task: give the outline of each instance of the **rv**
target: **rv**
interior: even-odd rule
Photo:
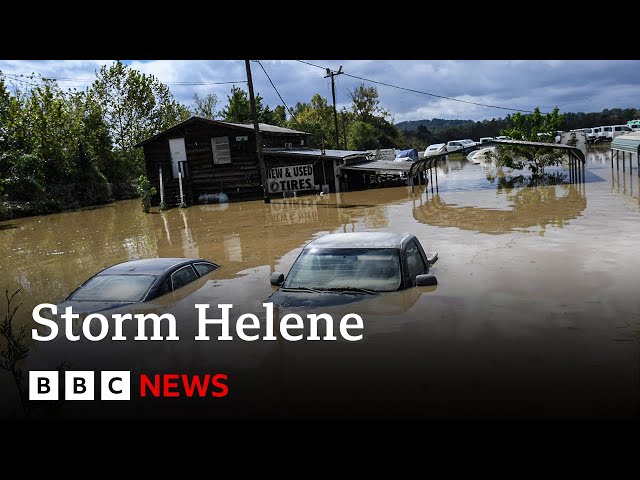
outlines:
[[[619,136],[627,133],[632,132],[632,129],[626,125],[614,125],[612,126],[604,127],[608,140],[612,140]]]
[[[603,129],[606,127],[601,126],[597,127],[591,128],[594,135],[594,141],[597,142],[603,141],[607,137]]]
[[[640,119],[636,119],[638,120],[632,120],[627,122],[627,126],[633,130],[631,131],[639,131],[640,129]]]

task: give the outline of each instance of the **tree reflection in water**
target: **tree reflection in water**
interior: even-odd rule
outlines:
[[[568,182],[566,172],[551,172],[539,177],[525,175],[507,176],[502,172],[497,172],[487,179],[496,184],[498,196],[503,194],[510,205],[508,209],[487,208],[472,206],[461,206],[445,202],[440,194],[435,194],[425,203],[412,209],[415,220],[425,224],[444,227],[453,227],[490,234],[501,234],[513,231],[528,230],[537,226],[539,235],[544,235],[547,224],[561,228],[568,221],[581,215],[587,204],[583,185]]]

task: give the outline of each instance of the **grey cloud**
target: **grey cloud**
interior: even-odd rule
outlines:
[[[540,106],[544,111],[559,105],[561,111],[599,111],[605,108],[637,108],[640,77],[640,61],[630,60],[490,60],[319,60],[310,62],[336,70],[341,64],[347,73],[413,89],[475,102],[527,110]],[[381,104],[391,111],[396,121],[435,117],[446,118],[469,118],[475,120],[505,116],[509,111],[454,102],[378,85]],[[219,61],[129,61],[133,67],[155,75],[164,82],[191,81],[245,81],[245,69],[243,60]],[[317,92],[331,101],[330,83],[323,70],[291,60],[260,60],[289,106],[293,107],[298,102],[306,102]],[[0,61],[0,70],[10,73],[41,73],[45,76],[91,78],[100,65],[111,61]],[[180,102],[190,103],[194,94],[216,93],[223,106],[232,85],[216,85],[196,86],[170,85],[172,91]],[[257,63],[252,63],[255,88],[273,108],[281,102]],[[350,104],[347,90],[354,88],[361,81],[342,75],[336,78],[338,107]]]

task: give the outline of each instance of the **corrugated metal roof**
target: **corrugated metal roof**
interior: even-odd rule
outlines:
[[[208,119],[193,116],[186,120],[144,140],[136,144],[135,147],[140,147],[147,143],[163,136],[173,131],[177,131],[191,123],[198,122],[207,123],[214,126],[223,127],[229,127],[246,131],[253,132],[254,128],[253,124],[248,124],[228,122]],[[260,132],[275,134],[285,134],[308,135],[308,133],[268,124],[259,123]]]
[[[337,159],[345,159],[361,157],[366,157],[367,151],[334,150],[326,149],[323,154],[322,150],[318,149],[302,149],[294,150],[296,149],[273,148],[265,148],[263,151],[265,155],[273,155],[275,154],[280,155],[304,157],[317,157]]]
[[[378,171],[384,171],[394,173],[408,172],[413,164],[413,162],[407,161],[396,161],[375,160],[371,161],[368,161],[355,164],[346,165],[341,167],[342,170]]]
[[[638,154],[640,154],[640,132],[635,132],[616,137],[611,143],[611,149]]]
[[[307,134],[306,132],[300,131],[295,130],[287,128],[263,123],[259,123],[259,128],[261,132],[277,133],[288,134]],[[254,124],[248,124],[229,122],[221,121],[220,123],[231,125],[238,127],[245,128],[252,131],[254,130]]]
[[[393,161],[396,157],[396,153],[394,148],[390,148],[388,149],[383,149],[367,150],[368,155],[370,159],[379,160],[388,160]]]

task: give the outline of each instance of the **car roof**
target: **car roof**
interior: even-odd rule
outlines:
[[[439,143],[437,144],[432,144],[427,147],[427,149],[434,147],[438,147],[437,148],[447,145],[444,143]]]
[[[304,249],[317,247],[330,248],[400,248],[403,240],[411,235],[407,233],[381,232],[356,232],[352,233],[345,233],[327,234],[309,243]]]
[[[152,258],[150,259],[144,259],[129,261],[114,265],[103,270],[97,275],[114,274],[129,274],[133,275],[138,274],[159,275],[175,267],[188,264],[195,261],[208,261],[203,259],[193,258]]]

